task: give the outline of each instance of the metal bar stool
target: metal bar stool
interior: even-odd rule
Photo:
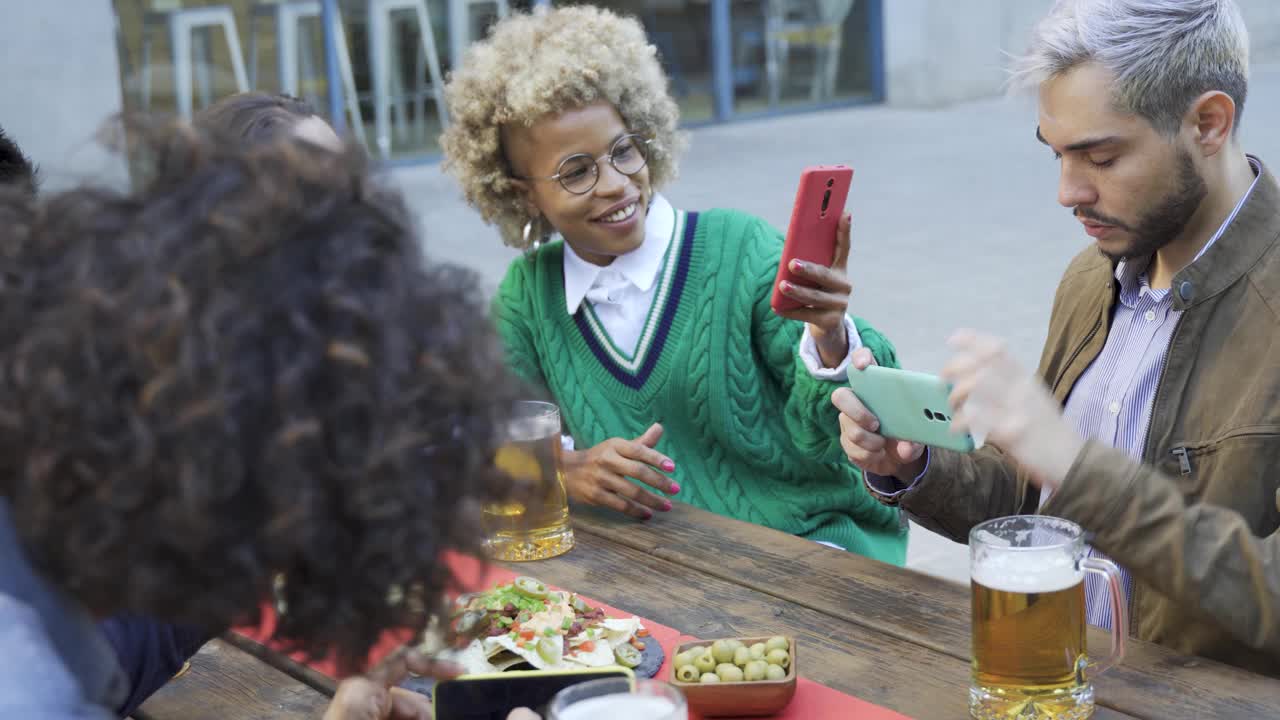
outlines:
[[[474,7],[484,5],[493,5],[498,19],[504,19],[509,13],[509,7],[508,0],[449,0],[449,24],[451,69],[456,70],[460,66],[466,49],[475,38],[471,36],[474,25],[472,21],[472,11]]]
[[[221,27],[225,36],[237,90],[244,93],[249,87],[233,11],[229,6],[219,5],[191,8],[174,7],[173,2],[153,3],[144,18],[141,78],[143,111],[149,110],[151,97],[151,45],[153,32],[160,27],[166,27],[170,42],[176,101],[179,115],[188,121],[192,116],[194,102],[193,91],[193,74],[197,74],[203,99],[206,104],[211,100],[212,83],[207,70],[212,63],[206,32]],[[196,73],[192,57],[194,48],[201,53],[200,73]]]
[[[320,18],[322,13],[320,0],[262,0],[253,6],[250,23],[250,84],[258,88],[258,64],[257,21],[262,16],[272,22],[276,33],[276,56],[278,79],[281,92],[297,97],[301,96],[301,76],[313,77],[316,73],[312,61],[312,53],[305,33],[300,32],[302,22],[309,18]],[[363,119],[359,104],[352,65],[340,13],[335,15],[333,33],[335,41],[347,112],[353,131],[363,143],[365,139]]]
[[[429,94],[433,97],[442,127],[449,123],[443,96],[443,78],[436,49],[433,30],[425,0],[369,0],[368,15],[369,48],[373,85],[373,99],[375,122],[375,142],[382,158],[390,157],[391,145],[390,129],[391,119],[389,110],[394,106],[397,113],[401,113],[399,105],[409,97],[419,97]],[[405,89],[400,68],[396,68],[394,76],[389,65],[395,43],[392,34],[392,14],[406,9],[414,11],[431,82],[430,86],[422,86],[420,78],[414,78],[412,89]]]

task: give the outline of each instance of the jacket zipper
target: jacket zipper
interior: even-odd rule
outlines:
[[[1270,431],[1263,431],[1251,426],[1251,428],[1243,428],[1214,439],[1203,445],[1197,446],[1202,448],[1206,445],[1218,444],[1227,440],[1244,437],[1275,436],[1274,428]],[[1185,445],[1180,445],[1171,449],[1170,454],[1178,459],[1179,471],[1182,476],[1190,476],[1193,470],[1191,460],[1194,455],[1193,449]]]
[[[1178,458],[1179,462],[1179,468],[1181,476],[1189,476],[1192,471],[1190,460],[1190,450],[1184,446],[1179,446],[1171,449],[1171,454]]]
[[[1168,356],[1175,343],[1185,315],[1185,311],[1179,316],[1169,340],[1166,351],[1162,358],[1153,395],[1151,414],[1145,434],[1142,454],[1145,461],[1154,466],[1155,462],[1150,445],[1157,403],[1164,380],[1168,362]],[[1137,599],[1139,590],[1136,584],[1132,584],[1132,590],[1129,599],[1129,611],[1130,635],[1136,636],[1138,624]],[[1185,448],[1181,448],[1180,467],[1184,474],[1190,474],[1190,463],[1189,454]]]

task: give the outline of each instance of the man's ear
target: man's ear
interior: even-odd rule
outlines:
[[[1186,121],[1194,131],[1193,140],[1205,157],[1212,157],[1230,143],[1236,124],[1236,106],[1234,100],[1226,93],[1219,91],[1209,91],[1199,96],[1192,104],[1187,114]]]

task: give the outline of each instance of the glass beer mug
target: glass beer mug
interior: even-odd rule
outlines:
[[[495,460],[497,467],[511,477],[515,484],[515,493],[508,501],[487,506],[482,511],[489,555],[492,559],[510,561],[529,561],[551,558],[567,552],[574,544],[562,466],[561,425],[559,408],[551,403],[532,401],[518,402],[508,428],[506,444],[499,448]]]
[[[633,682],[620,678],[606,678],[572,685],[560,691],[549,704],[547,716],[550,720],[598,720],[603,717],[612,720],[688,720],[687,702],[679,690],[661,681],[637,679]]]
[[[1122,580],[1118,568],[1108,560],[1086,557],[1082,528],[1069,521],[1039,514],[995,519],[974,527],[969,536],[972,601],[972,682],[970,692],[970,716],[982,720],[1077,720],[1092,716],[1094,709],[1094,689],[1086,673],[1097,674],[1120,662],[1123,657],[1127,619]],[[1112,653],[1105,661],[1092,662],[1087,657],[1084,578],[1087,572],[1106,577],[1112,609]]]

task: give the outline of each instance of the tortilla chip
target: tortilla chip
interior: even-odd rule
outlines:
[[[440,653],[440,658],[454,663],[462,667],[465,675],[486,674],[500,671],[487,659],[487,654],[479,640],[475,640],[467,646],[459,650],[450,650]]]
[[[629,619],[622,619],[606,618],[602,623],[602,627],[605,632],[605,638],[611,648],[630,642],[642,626],[638,617],[633,617]]]
[[[592,652],[588,653],[577,650],[564,658],[567,667],[583,666],[588,667],[605,667],[617,664],[612,646],[602,640],[596,644]]]
[[[559,664],[553,665],[544,660],[533,648],[523,648],[518,645],[516,641],[511,639],[509,635],[502,635],[494,638],[490,638],[489,641],[495,643],[517,655],[536,669],[540,670],[555,669],[559,667]]]
[[[504,672],[514,666],[522,664],[527,661],[520,656],[502,648],[498,654],[490,658],[489,662],[498,672]]]

